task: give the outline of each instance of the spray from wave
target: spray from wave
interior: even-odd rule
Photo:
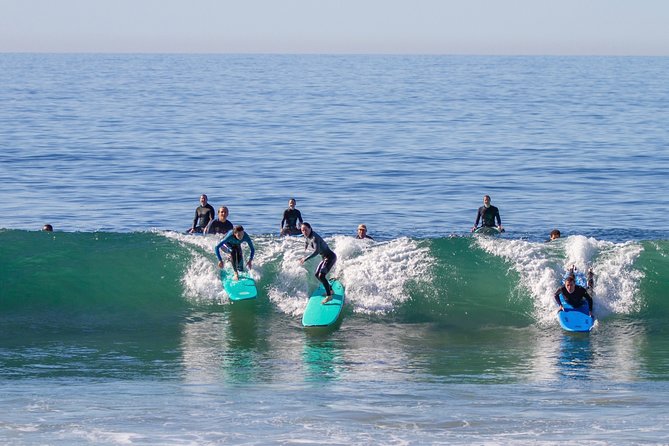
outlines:
[[[345,285],[347,302],[354,313],[371,314],[382,314],[390,312],[410,298],[405,288],[408,281],[428,282],[432,280],[430,272],[435,260],[430,255],[428,247],[421,247],[419,242],[405,237],[381,243],[344,236],[326,237],[327,242],[337,254],[338,260],[330,275],[339,279]],[[252,274],[260,288],[266,287],[269,300],[285,314],[300,315],[304,310],[308,297],[318,284],[313,273],[320,258],[315,258],[302,265],[299,260],[305,256],[304,239],[297,237],[285,237],[262,236],[253,238],[256,252]],[[182,279],[185,297],[198,302],[229,303],[228,297],[222,289],[214,257],[214,249],[219,237],[201,237],[172,233],[164,233],[167,237],[177,240],[190,252],[191,260]]]
[[[640,281],[645,276],[633,266],[643,250],[642,245],[636,242],[615,243],[577,235],[549,243],[539,243],[520,240],[508,240],[500,238],[476,237],[476,243],[487,252],[505,259],[519,276],[518,286],[528,291],[533,300],[535,319],[541,324],[554,323],[555,306],[552,296],[558,287],[564,271],[573,266],[582,271],[592,268],[595,275],[595,283],[593,294],[595,301],[595,316],[600,319],[606,317],[612,313],[627,314],[638,311],[641,304],[639,290]]]

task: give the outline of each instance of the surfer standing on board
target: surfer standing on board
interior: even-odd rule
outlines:
[[[501,219],[498,208],[491,205],[491,199],[489,195],[484,195],[483,200],[484,206],[479,207],[475,223],[471,231],[474,232],[478,227],[479,221],[481,221],[481,227],[495,227],[495,219],[497,222],[497,229],[501,232],[503,232],[503,228],[501,223]]]
[[[224,238],[219,242],[215,248],[215,252],[218,259],[218,267],[223,268],[224,263],[220,251],[221,249],[230,255],[230,259],[234,272],[234,280],[239,280],[239,270],[243,270],[243,253],[240,245],[245,242],[247,243],[250,249],[249,259],[246,265],[251,270],[255,251],[253,243],[249,235],[245,233],[244,229],[241,225],[237,225],[233,230],[228,232]]]
[[[554,298],[559,307],[559,311],[564,311],[564,308],[560,299],[560,295],[562,295],[567,303],[573,307],[576,308],[582,305],[584,298],[587,302],[589,307],[589,316],[592,316],[593,304],[593,300],[584,287],[576,285],[574,276],[570,273],[564,280],[564,285],[559,288],[554,294]]]
[[[326,296],[321,303],[326,303],[333,299],[333,292],[326,276],[335,264],[337,259],[336,255],[329,247],[322,237],[313,231],[311,225],[304,221],[301,226],[301,231],[306,240],[305,246],[305,250],[310,247],[314,250],[310,255],[300,260],[300,263],[303,264],[310,259],[317,255],[321,255],[322,259],[316,270],[315,275],[325,288]]]
[[[281,222],[281,229],[280,234],[281,236],[288,235],[296,235],[300,233],[300,230],[297,226],[297,221],[302,225],[303,221],[300,211],[295,208],[296,204],[296,200],[293,198],[291,198],[288,203],[288,208],[284,211],[283,218]]]

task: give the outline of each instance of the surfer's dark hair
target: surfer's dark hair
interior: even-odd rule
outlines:
[[[234,227],[233,232],[234,233],[239,233],[244,231],[244,230],[243,226],[239,225],[238,225]]]
[[[310,224],[306,222],[304,222],[301,224],[309,228],[309,229],[313,229],[312,228]]]

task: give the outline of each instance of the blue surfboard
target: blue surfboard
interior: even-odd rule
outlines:
[[[234,280],[234,271],[230,268],[221,269],[220,275],[223,286],[231,301],[237,301],[249,299],[253,299],[257,297],[257,289],[255,281],[248,272],[239,272],[239,280]]]
[[[562,295],[560,295],[560,301],[565,311],[559,311],[557,316],[560,324],[563,329],[570,332],[588,332],[592,330],[594,323],[594,318],[589,315],[589,307],[586,301],[580,307],[574,307],[568,304]],[[574,275],[576,284],[585,288],[587,288],[587,280],[585,275],[577,271]],[[564,277],[571,273],[569,272]]]
[[[310,298],[302,318],[302,324],[306,327],[322,327],[329,326],[335,323],[339,317],[345,301],[345,290],[343,285],[336,279],[330,279],[331,286],[334,292],[334,296],[332,300],[324,304],[321,302],[325,297],[325,287],[321,284],[315,291]]]

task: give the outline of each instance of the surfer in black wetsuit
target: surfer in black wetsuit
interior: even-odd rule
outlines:
[[[281,222],[280,236],[289,235],[295,235],[300,234],[300,230],[297,226],[297,222],[299,221],[300,225],[303,223],[303,219],[299,210],[295,209],[296,204],[296,200],[293,198],[291,198],[288,203],[289,208],[284,211],[283,218]]]
[[[501,232],[503,232],[503,228],[501,223],[501,219],[498,208],[491,205],[491,200],[489,195],[485,195],[483,199],[484,205],[479,208],[475,222],[475,224],[472,229],[472,232],[478,228],[479,221],[481,221],[481,227],[495,227],[495,219],[497,222],[497,229]]]
[[[309,248],[314,249],[312,253],[299,261],[302,264],[317,255],[321,255],[322,259],[316,270],[315,275],[325,288],[326,294],[326,298],[322,300],[322,303],[326,303],[333,299],[333,292],[329,282],[326,276],[335,264],[337,259],[336,255],[329,247],[322,237],[313,231],[309,223],[304,222],[301,226],[301,231],[306,240],[305,249]]]
[[[221,206],[218,211],[218,218],[211,221],[204,231],[205,234],[226,234],[233,229],[233,225],[227,218],[229,214],[228,208],[225,206]]]
[[[365,224],[360,224],[357,229],[357,232],[356,239],[367,239],[374,240],[372,237],[367,234],[367,228]]]
[[[593,301],[586,288],[576,285],[574,276],[571,274],[565,278],[564,283],[554,294],[554,299],[559,306],[560,307],[558,311],[565,311],[560,298],[561,293],[567,303],[573,307],[576,308],[583,304],[584,298],[587,302],[589,307],[589,315],[592,316],[593,305]]]
[[[207,195],[202,194],[200,198],[200,206],[197,207],[195,211],[195,215],[192,226],[188,232],[191,233],[202,233],[207,226],[211,220],[213,220],[215,215],[215,211],[213,207],[207,201]]]

